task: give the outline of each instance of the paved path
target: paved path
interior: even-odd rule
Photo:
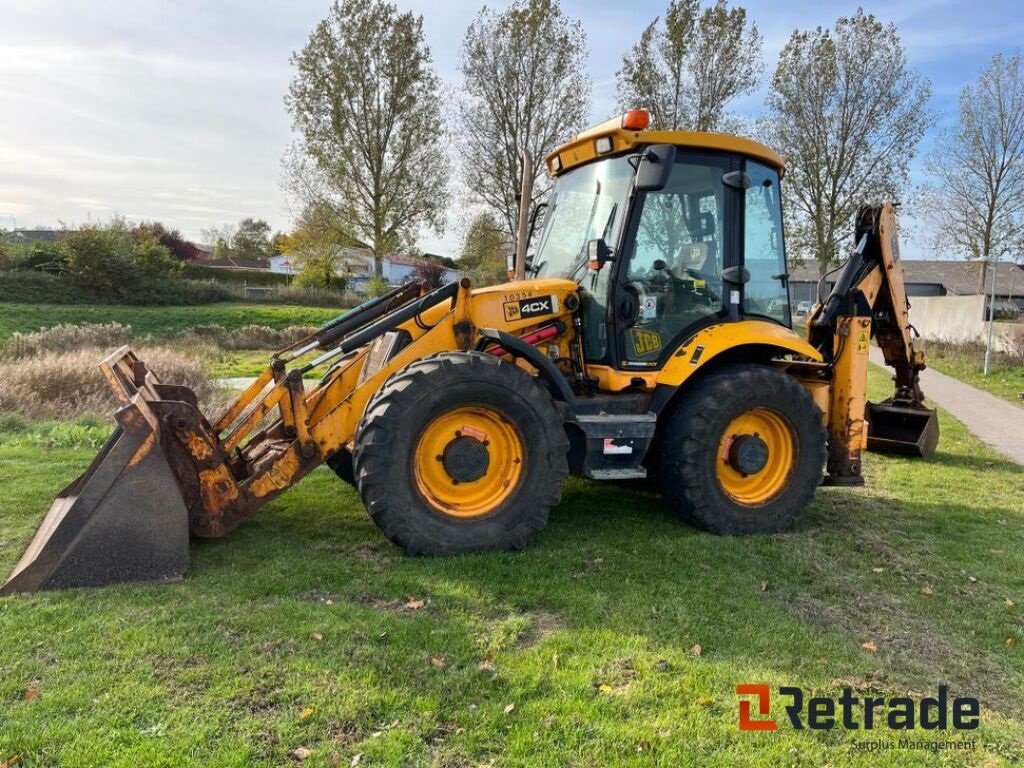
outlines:
[[[993,449],[1024,466],[1024,409],[1005,400],[928,367],[921,374],[921,385],[926,397],[948,411],[961,422],[976,436]],[[872,346],[870,350],[870,362],[884,367],[884,359],[880,348]]]

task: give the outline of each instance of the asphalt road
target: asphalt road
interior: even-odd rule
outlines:
[[[926,397],[949,412],[960,421],[976,436],[994,450],[1024,466],[1024,408],[930,368],[921,373],[921,386]],[[884,367],[884,358],[880,349],[872,346],[868,357],[872,363]]]

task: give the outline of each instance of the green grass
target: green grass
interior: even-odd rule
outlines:
[[[372,525],[353,489],[320,469],[224,540],[195,542],[192,568],[185,582],[17,596],[0,600],[0,761],[17,752],[30,766],[287,765],[298,746],[312,751],[305,765],[392,765],[599,766],[1012,764],[1024,757],[1024,471],[991,453],[944,413],[941,449],[932,461],[867,456],[867,488],[825,488],[792,533],[772,537],[718,538],[679,524],[654,495],[631,488],[571,480],[545,531],[523,552],[434,559],[405,557]],[[977,752],[936,754],[903,750],[870,755],[852,747],[865,731],[738,732],[736,683],[793,685],[834,697],[848,684],[862,695],[928,695],[940,682],[984,702]],[[12,567],[56,492],[86,466],[93,452],[77,437],[49,439],[53,427],[9,423],[0,437],[0,570]],[[874,394],[885,391],[884,373],[872,372]]]
[[[984,368],[983,355],[980,360],[971,357],[958,355],[947,357],[928,357],[927,362],[928,366],[992,394],[1018,404],[1024,404],[1019,395],[1024,392],[1024,363],[1011,364],[999,361],[987,377],[983,372]]]
[[[249,325],[264,325],[277,329],[298,325],[319,325],[342,313],[343,309],[229,303],[194,306],[138,307],[133,306],[63,305],[31,305],[0,302],[0,342],[15,332],[30,332],[62,323],[76,324],[114,322],[132,326],[133,333],[140,336],[150,334],[156,337],[166,337],[199,325],[218,324],[230,330]]]

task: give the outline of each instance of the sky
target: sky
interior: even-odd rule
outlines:
[[[291,73],[289,57],[303,46],[315,24],[326,15],[330,0],[220,0],[216,2],[152,0],[0,0],[0,228],[72,225],[107,219],[115,213],[133,220],[160,220],[197,240],[202,230],[252,216],[267,219],[275,229],[288,229],[293,214],[281,186],[281,159],[292,135],[283,100]],[[899,26],[911,67],[930,79],[940,128],[955,122],[957,94],[995,52],[1012,53],[1024,35],[1024,10],[1012,0],[979,0],[970,4],[945,0],[892,0],[863,6],[868,11]],[[583,22],[589,52],[588,67],[593,83],[592,121],[596,122],[615,112],[615,74],[623,55],[650,20],[663,12],[667,0],[562,0],[564,11]],[[732,105],[739,114],[755,115],[761,108],[778,53],[794,29],[831,25],[837,17],[854,13],[858,3],[827,0],[746,0],[745,6],[765,37],[765,84]],[[461,36],[482,5],[481,0],[395,0],[400,8],[421,15],[439,76],[457,87]],[[419,242],[423,249],[455,256],[464,223],[454,209],[444,234],[424,233]],[[928,256],[925,236],[916,232],[903,247],[908,256]],[[923,181],[922,159],[936,133],[927,135],[914,166],[915,181]]]

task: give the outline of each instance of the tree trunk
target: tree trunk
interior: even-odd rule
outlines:
[[[977,293],[984,295],[986,292],[986,286],[987,258],[983,257],[980,262],[978,285]]]

